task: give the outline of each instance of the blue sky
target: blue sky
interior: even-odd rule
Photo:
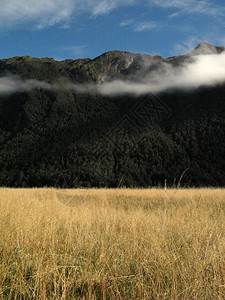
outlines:
[[[225,7],[224,0],[216,0],[210,1],[202,0],[105,0],[0,0],[0,10],[1,14],[0,23],[0,58],[27,55],[37,57],[52,57],[58,60],[69,58],[75,59],[88,57],[93,58],[107,51],[114,50],[128,51],[138,53],[156,54],[166,57],[187,53],[197,46],[199,42],[204,41],[221,46],[225,46]]]

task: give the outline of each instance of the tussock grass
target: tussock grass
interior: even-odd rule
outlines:
[[[1,188],[0,193],[0,299],[224,299],[225,291],[225,189],[152,189],[145,190],[117,189],[113,190],[97,189],[60,190],[54,189],[11,189]]]

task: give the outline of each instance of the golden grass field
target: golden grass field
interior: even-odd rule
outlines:
[[[199,299],[225,299],[225,189],[82,189],[70,190],[48,189],[14,189],[0,188],[0,299]]]

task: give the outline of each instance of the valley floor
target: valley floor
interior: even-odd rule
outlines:
[[[16,189],[0,188],[0,299],[224,299],[225,291],[225,189],[78,189],[74,190],[44,189]]]

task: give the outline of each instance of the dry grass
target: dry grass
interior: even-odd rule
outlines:
[[[5,189],[0,189],[0,299],[225,299],[225,189],[193,189],[165,190],[161,189],[137,190],[122,189],[112,190],[103,189],[99,190],[92,189],[86,190],[26,189]]]

